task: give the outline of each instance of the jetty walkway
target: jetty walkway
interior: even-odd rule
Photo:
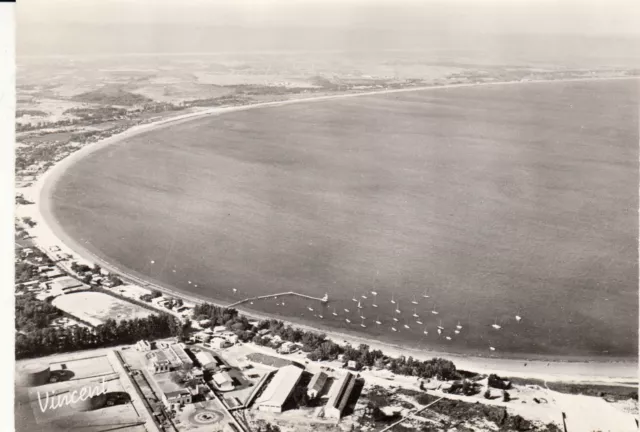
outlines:
[[[238,306],[245,303],[257,300],[260,300],[274,298],[281,296],[295,296],[325,303],[328,302],[328,294],[326,294],[322,297],[316,297],[308,295],[295,292],[284,292],[280,293],[258,296],[252,297],[244,299],[228,305],[229,308]]]

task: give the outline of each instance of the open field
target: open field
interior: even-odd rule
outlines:
[[[304,304],[287,303],[286,314],[318,325],[345,328],[343,308],[354,307],[350,297],[376,289],[380,308],[370,308],[372,297],[364,300],[369,327],[363,332],[393,341],[409,340],[454,351],[470,347],[483,352],[490,344],[502,351],[522,353],[622,356],[637,352],[637,249],[635,245],[637,197],[635,189],[637,150],[637,80],[624,81],[529,84],[436,90],[375,96],[244,111],[177,125],[160,133],[151,132],[93,153],[68,171],[54,191],[54,213],[67,232],[104,258],[185,291],[195,289],[186,280],[197,281],[200,295],[226,300],[289,289],[316,294],[327,291],[341,318],[333,318],[329,309],[321,320],[308,314]],[[413,295],[420,299],[417,312],[425,316],[436,304],[440,314],[426,322],[433,336],[439,318],[447,330],[460,321],[465,329],[451,341],[423,336],[419,325],[392,335],[369,321],[379,313],[383,322],[390,323],[392,291],[410,323]],[[286,313],[274,303],[253,306],[274,314]],[[496,319],[504,327],[498,332],[489,327]],[[525,317],[521,324],[512,319],[516,313]],[[426,303],[421,297],[426,288],[431,297]],[[230,288],[239,287],[235,298]]]
[[[54,306],[79,318],[95,325],[103,324],[107,319],[113,319],[116,321],[129,320],[137,318],[143,318],[148,316],[152,313],[148,310],[116,298],[106,294],[94,292],[79,292],[56,297],[53,301]]]

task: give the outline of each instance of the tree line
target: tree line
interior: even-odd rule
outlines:
[[[120,321],[109,320],[93,329],[85,327],[51,328],[42,328],[25,334],[19,333],[16,336],[15,354],[17,359],[46,356],[51,354],[89,349],[94,349],[123,344],[132,344],[142,339],[152,340],[174,336],[182,337],[188,329],[190,322],[182,323],[172,316],[165,314],[147,316],[146,317]]]

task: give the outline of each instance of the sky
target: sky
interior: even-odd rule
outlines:
[[[213,25],[255,27],[319,27],[383,29],[387,30],[453,27],[463,32],[508,34],[513,33],[539,34],[640,35],[640,1],[636,0],[323,0],[104,0],[19,0],[17,14],[18,26],[33,23],[45,23],[49,25],[72,23],[98,24],[115,23]]]

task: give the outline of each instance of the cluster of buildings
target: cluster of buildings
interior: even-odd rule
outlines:
[[[190,342],[206,344],[212,348],[217,349],[223,349],[238,343],[238,336],[228,331],[225,326],[216,326],[212,328],[206,328],[190,336]],[[209,320],[203,320],[198,323],[198,326],[202,328],[210,325]]]
[[[227,400],[221,393],[231,392],[239,388],[243,379],[241,369],[232,367],[216,353],[196,348],[190,349],[182,343],[169,344],[161,343],[156,348],[152,343],[143,340],[136,343],[136,348],[144,357],[144,363],[156,391],[168,409],[176,409],[187,404],[193,403],[196,397],[201,396],[205,398],[213,397],[214,391]],[[340,420],[352,395],[356,379],[351,372],[333,379],[325,372],[317,372],[305,387],[301,382],[305,371],[302,366],[292,364],[280,368],[264,376],[252,389],[250,395],[244,403],[236,402],[240,405],[271,413],[281,413],[289,408],[294,392],[303,390],[310,400],[327,395],[327,401],[322,414],[326,418]]]
[[[303,374],[303,369],[294,365],[289,365],[278,369],[255,400],[254,405],[258,410],[276,413],[280,413],[285,410],[289,399],[298,385]],[[324,418],[339,420],[342,416],[354,390],[356,379],[352,373],[348,372],[346,374],[333,380],[328,390],[328,399],[323,411]],[[315,399],[322,394],[329,382],[329,376],[323,372],[318,372],[313,376],[306,389],[307,396],[311,399]]]

